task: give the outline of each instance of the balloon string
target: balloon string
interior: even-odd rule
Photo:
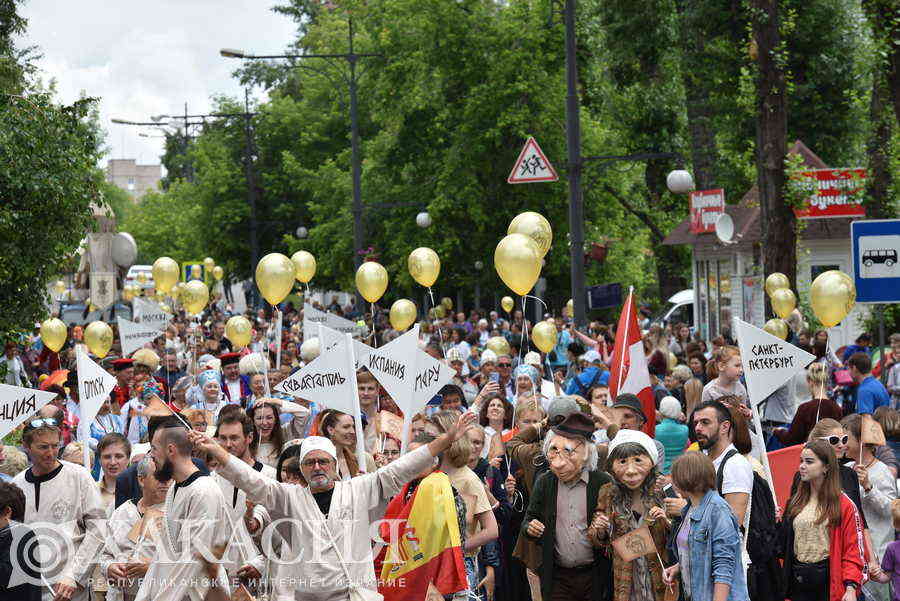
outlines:
[[[372,330],[371,335],[373,348],[377,348],[377,339],[375,333],[375,307],[374,302],[370,304]]]
[[[268,377],[268,370],[270,367],[270,361],[268,344],[266,342],[263,347],[264,352],[265,366],[266,371],[264,379],[266,395],[267,397],[271,396]],[[273,320],[275,320],[277,316],[278,310],[276,306],[272,304],[273,312]]]
[[[549,309],[547,305],[543,300],[538,297],[531,295],[524,295],[523,298],[530,298],[535,300],[539,302],[545,309]]]
[[[437,317],[437,314],[435,313],[436,324],[436,328],[438,332],[440,343],[441,354],[446,358],[446,354],[444,348],[444,342],[440,325],[439,326],[440,322]],[[431,287],[429,287],[428,292],[432,305],[432,310],[436,307],[434,298],[433,293]],[[427,316],[427,308],[425,313]]]
[[[526,309],[526,298],[528,298],[528,295],[522,295],[523,328],[523,335],[520,347],[519,357],[520,363],[522,362],[523,352],[527,344],[528,338],[528,323]]]

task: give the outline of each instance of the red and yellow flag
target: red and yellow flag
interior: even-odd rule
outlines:
[[[446,473],[436,472],[422,480],[409,501],[403,505],[406,488],[393,500],[386,511],[385,519],[406,520],[398,532],[398,540],[389,541],[379,581],[379,592],[385,597],[385,601],[404,601],[425,599],[430,584],[444,596],[467,588],[467,583],[457,513],[450,481]]]

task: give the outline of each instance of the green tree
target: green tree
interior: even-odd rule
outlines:
[[[159,256],[168,256],[179,262],[198,259],[207,255],[202,242],[204,237],[200,205],[195,201],[196,191],[191,183],[177,181],[172,184],[167,192],[147,192],[138,203],[131,206],[117,227],[121,231],[126,231],[134,237],[138,250],[137,264],[152,264]]]

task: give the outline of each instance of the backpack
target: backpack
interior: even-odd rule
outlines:
[[[747,550],[751,561],[754,565],[763,565],[775,557],[778,538],[776,520],[775,504],[767,481],[753,470],[753,483],[750,507],[749,532],[745,533]],[[719,466],[717,472],[717,490],[721,494],[725,464],[732,456],[738,454],[737,449],[728,451]]]

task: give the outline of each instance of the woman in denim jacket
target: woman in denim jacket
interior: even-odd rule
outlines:
[[[687,452],[673,463],[671,473],[673,483],[677,491],[689,501],[679,521],[673,526],[669,546],[670,556],[680,561],[666,570],[664,575],[667,585],[675,585],[676,575],[681,574],[682,599],[693,601],[749,601],[745,578],[741,563],[741,541],[738,525],[729,505],[716,491],[716,474],[711,460],[704,454],[697,452]]]

